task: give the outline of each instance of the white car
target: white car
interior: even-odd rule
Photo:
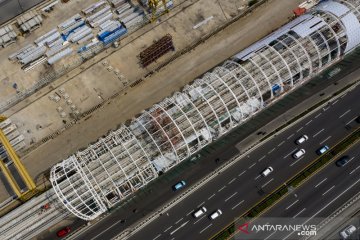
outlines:
[[[356,227],[352,225],[350,225],[348,226],[339,233],[342,238],[345,239],[346,239],[356,231]]]
[[[297,159],[301,157],[305,154],[305,150],[303,149],[301,149],[297,151],[293,154],[293,158]]]
[[[213,220],[220,216],[222,213],[223,212],[219,209],[217,210],[210,215],[209,218]]]
[[[207,209],[204,207],[202,207],[200,208],[193,213],[193,215],[195,218],[199,218],[201,216],[206,212],[207,212]]]
[[[269,167],[267,168],[261,172],[261,175],[264,177],[268,176],[273,170],[273,168],[271,167]]]
[[[304,135],[302,136],[295,141],[297,145],[299,145],[303,143],[308,140],[308,136],[306,135]]]

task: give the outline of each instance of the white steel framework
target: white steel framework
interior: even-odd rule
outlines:
[[[67,209],[80,218],[87,220],[92,220],[164,172],[190,156],[246,120],[280,95],[285,93],[338,60],[345,54],[360,44],[360,0],[347,0],[346,2],[328,1],[317,6],[309,13],[302,16],[282,27],[267,37],[244,50],[184,88],[182,92],[178,92],[145,111],[127,125],[123,125],[117,130],[54,166],[51,171],[51,181],[56,193]]]

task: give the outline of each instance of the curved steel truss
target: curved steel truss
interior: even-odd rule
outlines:
[[[164,172],[190,156],[219,137],[245,121],[252,115],[263,108],[274,99],[325,68],[345,54],[349,47],[353,48],[359,44],[360,35],[356,41],[353,32],[360,31],[359,16],[359,0],[347,0],[347,4],[331,1],[319,5],[309,14],[304,15],[286,25],[268,37],[256,43],[214,69],[185,87],[182,92],[178,92],[162,101],[132,120],[129,125],[122,125],[119,129],[100,139],[95,143],[54,166],[51,171],[51,181],[56,193],[68,210],[82,219],[92,220],[157,177],[159,173]],[[347,46],[350,33],[352,46]],[[339,3],[343,8],[338,10]],[[352,26],[351,30],[345,27]],[[347,21],[352,21],[350,25]]]

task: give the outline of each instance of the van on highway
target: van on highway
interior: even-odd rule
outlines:
[[[356,231],[356,227],[352,225],[350,225],[348,226],[339,233],[342,238],[343,239],[347,239]]]
[[[193,213],[193,215],[195,218],[199,218],[201,216],[206,212],[207,212],[207,209],[204,207],[202,207],[200,208]]]

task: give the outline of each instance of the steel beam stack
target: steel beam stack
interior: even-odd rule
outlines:
[[[143,51],[139,54],[140,61],[143,67],[145,67],[155,61],[163,55],[172,50],[173,50],[174,52],[175,48],[173,44],[172,37],[169,33]]]

